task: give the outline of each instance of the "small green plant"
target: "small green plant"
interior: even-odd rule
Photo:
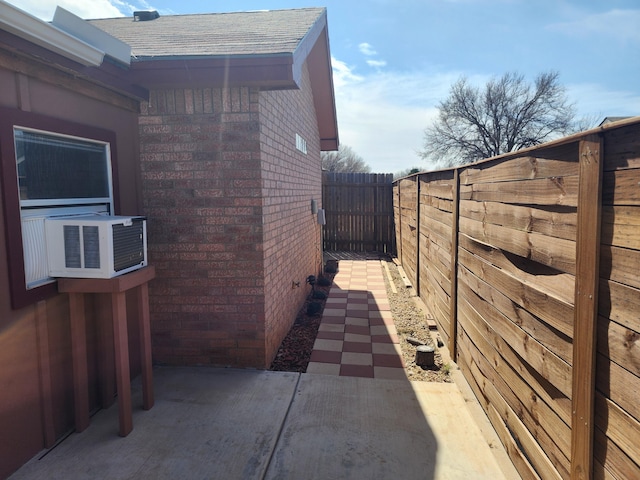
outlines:
[[[442,365],[441,370],[446,376],[450,375],[452,369],[452,365],[450,363],[446,363]]]

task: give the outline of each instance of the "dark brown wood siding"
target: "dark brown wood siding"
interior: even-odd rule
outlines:
[[[0,192],[3,204],[0,212],[0,392],[0,478],[4,478],[31,457],[73,428],[73,402],[68,300],[66,295],[53,294],[45,299],[18,309],[12,309],[10,294],[9,259],[7,253],[8,235],[15,234],[16,225],[10,219],[19,218],[15,201],[5,202],[5,192]],[[34,60],[0,48],[0,106],[5,116],[13,111],[49,119],[53,132],[57,121],[71,122],[111,131],[115,134],[116,144],[112,145],[118,157],[118,168],[115,174],[117,214],[140,214],[142,207],[140,184],[137,117],[138,105],[137,101]],[[87,303],[88,314],[89,368],[92,390],[90,396],[93,407],[97,406],[96,353],[96,333],[94,302],[90,299]],[[137,340],[135,324],[131,328],[133,346]],[[0,141],[13,141],[5,131]],[[131,354],[133,363],[138,356],[134,349]],[[133,364],[134,373],[140,367]],[[135,305],[131,305],[135,317]]]

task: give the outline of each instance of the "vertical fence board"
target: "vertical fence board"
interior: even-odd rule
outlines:
[[[601,139],[593,134],[580,142],[580,172],[578,222],[576,253],[576,274],[573,364],[572,423],[572,479],[592,479],[595,385],[595,375],[598,298],[602,176],[603,156]]]
[[[457,168],[454,173],[453,186],[452,222],[451,233],[451,279],[450,302],[450,333],[449,346],[450,354],[453,359],[457,359],[457,280],[458,258],[459,204],[460,199],[459,194],[459,188],[460,184],[459,175],[459,171]]]
[[[394,223],[393,174],[344,173],[323,172],[323,206],[326,216],[326,224],[323,229],[323,250],[360,252],[373,251],[395,254],[396,233]]]
[[[596,372],[596,393],[593,478],[640,478],[640,445],[637,441],[640,436],[640,404],[637,399],[640,389],[640,278],[640,241],[640,134],[637,123],[606,131],[603,138],[604,170],[603,176],[601,246],[598,298],[598,326]]]

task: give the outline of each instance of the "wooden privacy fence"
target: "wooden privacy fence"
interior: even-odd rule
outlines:
[[[393,174],[345,173],[323,172],[323,196],[322,200],[326,215],[326,224],[323,230],[323,250],[336,251],[353,251],[357,252],[374,251],[395,254],[395,235],[393,223]]]
[[[523,478],[622,479],[640,478],[640,118],[636,118],[468,166],[402,178],[393,185],[399,259],[437,323],[450,350]]]

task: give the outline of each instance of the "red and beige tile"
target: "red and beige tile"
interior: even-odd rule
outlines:
[[[339,260],[339,271],[334,278],[334,284],[329,293],[316,339],[307,372],[319,374],[406,380],[398,338],[386,292],[382,268],[380,261],[370,260]]]

